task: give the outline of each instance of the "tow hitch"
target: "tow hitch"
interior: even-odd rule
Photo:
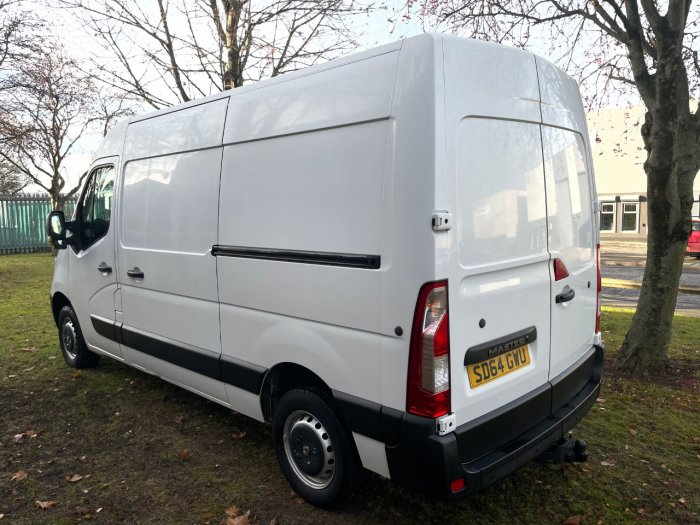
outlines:
[[[586,462],[588,457],[586,441],[578,439],[574,440],[573,435],[569,434],[559,441],[537,458],[537,462],[548,463],[553,463],[557,464],[579,462]]]

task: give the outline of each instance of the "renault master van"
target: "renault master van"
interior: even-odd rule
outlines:
[[[423,35],[116,124],[99,148],[71,221],[56,211],[49,216],[48,231],[58,252],[50,296],[65,361],[75,368],[91,366],[102,354],[164,379],[257,420],[271,422],[279,465],[295,491],[314,504],[330,504],[349,486],[358,465],[408,487],[451,499],[480,490],[555,446],[588,411],[599,393],[603,354],[599,318],[600,273],[593,165],[584,112],[576,83],[549,62],[518,49],[442,35]]]

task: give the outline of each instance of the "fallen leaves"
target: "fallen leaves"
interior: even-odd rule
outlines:
[[[616,465],[616,461],[611,459],[609,460],[604,460],[599,463],[603,466],[609,467],[612,467]]]
[[[582,517],[578,515],[574,515],[576,516],[571,516],[567,518],[567,519],[563,521],[562,525],[580,525]]]
[[[23,470],[19,470],[18,472],[14,473],[12,477],[11,478],[12,481],[22,481],[26,479],[27,477],[27,473]]]
[[[245,514],[239,515],[240,509],[235,504],[225,510],[226,518],[225,525],[249,525],[250,509]]]
[[[46,501],[41,501],[37,500],[36,502],[35,500],[35,506],[43,510],[49,510],[59,504],[57,503],[59,502],[50,500]]]
[[[15,443],[22,443],[25,437],[30,438],[36,438],[38,434],[37,433],[37,432],[31,429],[19,434],[15,434],[13,437]]]
[[[187,461],[190,457],[190,451],[187,449],[181,449],[181,450],[177,452],[177,459],[182,462]]]
[[[250,509],[245,514],[238,516],[228,516],[226,520],[226,525],[250,525],[249,517],[250,515]]]
[[[242,431],[237,431],[232,434],[233,439],[238,440],[243,439],[247,434],[246,432]]]
[[[180,424],[184,421],[185,417],[182,415],[175,417],[174,420],[175,423]]]
[[[77,474],[75,474],[65,479],[71,483],[74,483],[80,481],[84,476]]]

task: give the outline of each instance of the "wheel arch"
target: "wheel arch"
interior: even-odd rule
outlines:
[[[332,390],[322,378],[309,369],[299,364],[290,362],[283,362],[275,365],[267,372],[262,385],[260,399],[263,416],[266,421],[271,420],[275,405],[286,392],[298,388],[303,388],[317,393],[326,400],[340,417],[342,417],[333,396]]]
[[[68,306],[72,306],[70,300],[63,293],[59,292],[55,292],[51,299],[52,312],[56,325],[58,326],[59,313],[63,307]]]

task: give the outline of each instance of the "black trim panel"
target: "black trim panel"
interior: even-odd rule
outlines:
[[[400,440],[402,420],[406,414],[402,411],[398,410],[342,392],[336,390],[332,390],[333,397],[348,429],[352,431],[382,442],[388,446],[396,444]],[[432,428],[436,427],[433,422]]]
[[[366,269],[379,269],[381,264],[381,257],[377,255],[347,254],[343,253],[319,252],[276,249],[239,247],[234,246],[214,245],[211,251],[212,255],[217,256],[266,260],[342,267]]]
[[[381,415],[382,405],[348,394],[339,391],[333,390],[333,397],[341,413],[348,428],[353,431],[364,435],[372,439],[383,441],[383,436],[381,422]]]
[[[255,394],[260,394],[264,378],[267,372],[266,368],[261,366],[228,356],[222,355],[220,358],[220,364],[221,378],[224,382]]]
[[[533,422],[543,420],[551,415],[551,385],[546,383],[524,396],[504,405],[493,411],[460,426],[457,430],[457,445],[461,462],[467,462],[472,461],[516,438],[523,430],[530,427]]]
[[[130,327],[122,326],[123,344],[134,349],[170,363],[214,379],[221,380],[221,375],[219,365],[219,355],[215,356],[204,350],[197,351],[192,347],[187,347],[182,343],[175,344],[167,339]]]
[[[122,342],[117,339],[117,335],[115,329],[115,323],[112,321],[95,315],[91,315],[91,322],[93,327],[98,334],[106,338],[116,342],[120,343]]]
[[[550,380],[552,387],[552,412],[555,412],[583,388],[592,377],[600,380],[602,373],[602,361],[598,361],[598,353],[592,352],[582,358],[556,377]]]
[[[530,344],[536,340],[537,336],[537,331],[534,326],[525,329],[497,339],[471,347],[466,352],[464,358],[464,366],[481,362],[519,347]]]
[[[175,365],[250,392],[259,396],[267,368],[227,356],[219,355],[200,348],[153,334],[131,327],[125,326],[121,323],[112,322],[91,314],[91,320],[94,328],[101,335],[131,348]]]

